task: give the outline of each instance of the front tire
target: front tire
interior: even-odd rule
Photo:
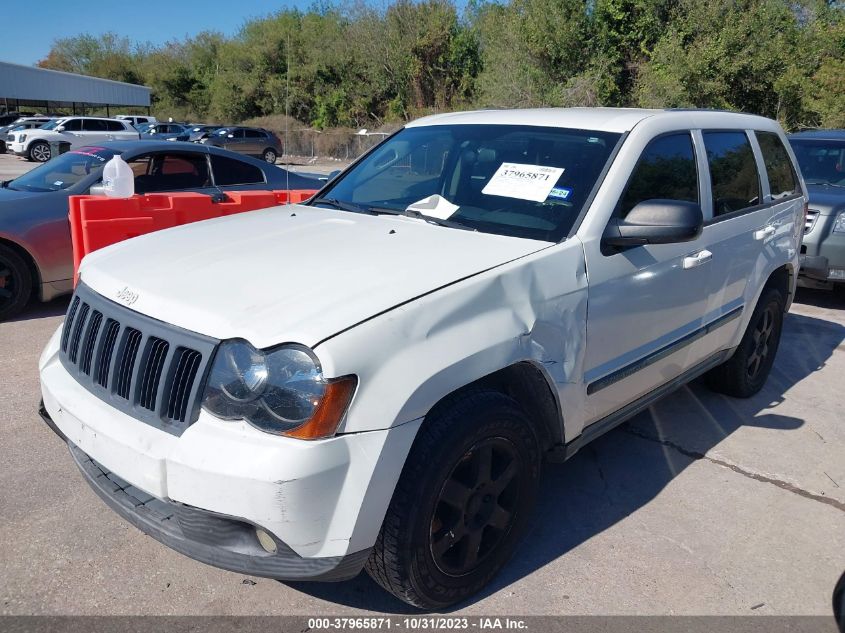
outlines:
[[[51,158],[51,150],[49,144],[43,141],[36,141],[31,144],[29,148],[29,156],[31,160],[43,163],[49,161]]]
[[[275,164],[277,160],[277,154],[275,150],[268,148],[263,152],[262,157],[264,161],[271,164]]]
[[[420,430],[407,459],[376,543],[365,569],[386,590],[407,603],[424,609],[438,609],[462,601],[485,586],[509,559],[523,533],[537,494],[541,460],[538,440],[524,412],[514,400],[498,392],[478,390],[463,394],[430,413]]]
[[[10,318],[18,313],[25,307],[29,300],[32,292],[32,275],[26,263],[18,253],[4,245],[0,245],[0,322]]]
[[[739,398],[748,398],[758,393],[765,383],[774,362],[781,336],[784,311],[784,298],[782,293],[775,289],[769,288],[763,292],[755,308],[745,333],[733,356],[726,362],[716,367],[706,374],[707,385],[715,391]]]

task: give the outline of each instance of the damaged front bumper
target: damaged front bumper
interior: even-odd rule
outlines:
[[[112,509],[144,532],[172,548],[195,559],[224,569],[285,580],[343,580],[359,573],[377,537],[385,510],[419,424],[410,423],[389,429],[342,435],[318,441],[306,441],[266,434],[241,421],[223,422],[204,412],[179,438],[143,423],[92,395],[67,372],[57,356],[58,342],[54,336],[41,358],[42,417],[67,443],[87,482]],[[259,528],[275,545],[267,550],[267,538],[259,541]]]

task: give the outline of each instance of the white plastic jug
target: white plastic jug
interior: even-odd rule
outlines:
[[[130,198],[134,193],[134,174],[128,164],[123,160],[119,154],[116,154],[107,162],[103,169],[103,190],[106,196],[114,198]]]

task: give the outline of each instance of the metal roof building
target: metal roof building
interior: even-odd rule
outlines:
[[[39,106],[47,109],[51,107],[72,107],[89,105],[104,106],[114,105],[142,107],[150,107],[150,87],[70,73],[4,62],[0,62],[0,103],[5,102],[6,110],[17,109],[21,105]]]

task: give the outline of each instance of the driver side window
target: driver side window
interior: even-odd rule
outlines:
[[[633,208],[641,202],[653,199],[667,199],[694,202],[699,202],[698,181],[695,156],[691,135],[687,132],[664,135],[652,140],[644,150],[636,166],[618,206],[616,216],[624,219]]]

